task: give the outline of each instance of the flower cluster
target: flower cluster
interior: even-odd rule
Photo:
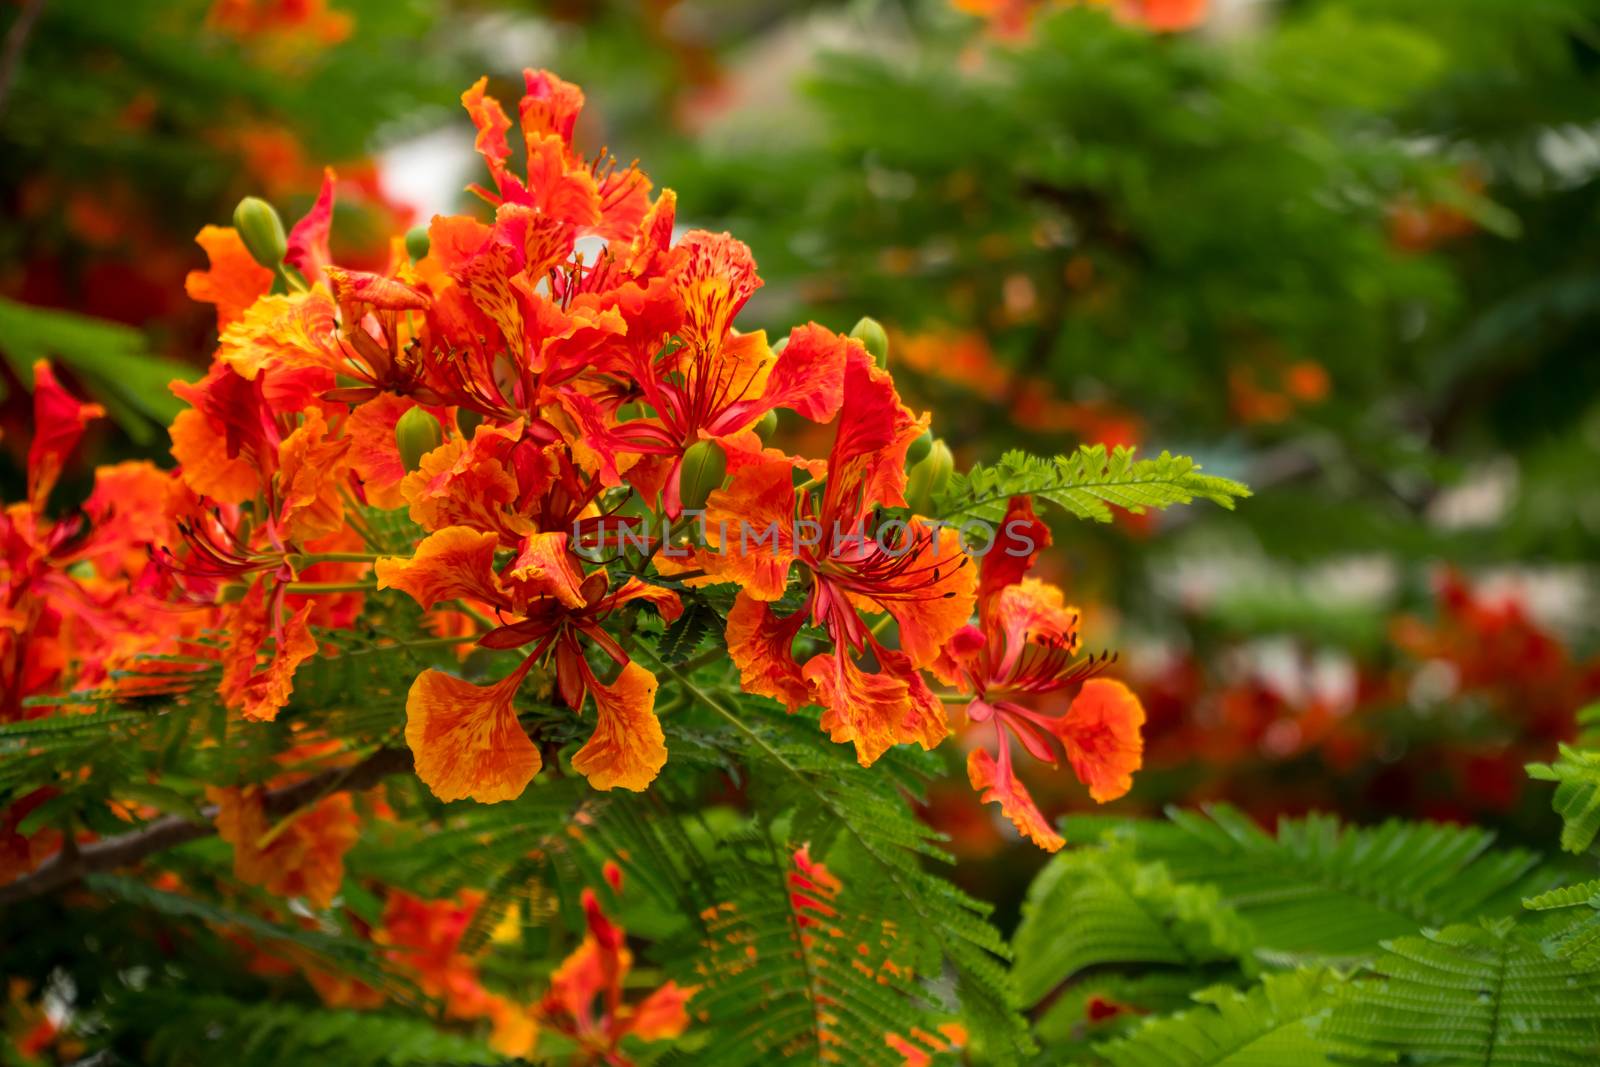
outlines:
[[[516,798],[546,761],[517,714],[518,693],[533,675],[586,725],[570,766],[598,789],[645,790],[669,759],[645,615],[670,623],[705,586],[733,586],[725,643],[744,690],[799,709],[821,707],[820,726],[868,767],[894,745],[938,746],[953,732],[948,703],[996,746],[970,758],[971,783],[1042,847],[1061,846],[1014,771],[1013,744],[1049,765],[1064,756],[1098,801],[1121,795],[1141,758],[1139,702],[1080,652],[1076,615],[1057,590],[1025,575],[1050,533],[1021,498],[986,553],[931,517],[929,478],[949,475],[949,456],[863,341],[807,323],[777,342],[736,322],[760,284],[751,250],[730,235],[679,229],[675,197],[632,166],[575,147],[582,92],[547,72],[527,71],[516,126],[482,80],[463,95],[489,175],[483,215],[436,216],[422,233],[395,239],[386,268],[372,272],[335,264],[329,245],[336,187],[331,174],[312,210],[287,233],[263,201],[242,202],[233,226],[202,231],[211,268],[190,277],[190,293],[216,306],[221,340],[204,378],[172,387],[187,405],[171,425],[173,472],[138,463],[103,470],[82,516],[56,524],[45,518],[45,497],[94,408],[77,402],[41,367],[28,499],[5,512],[0,629],[1,721],[36,713],[26,699],[104,683],[161,691],[202,670],[218,670],[220,701],[243,721],[272,721],[293,697],[298,676],[336,632],[361,626],[372,598],[411,599],[438,640],[474,643],[507,665],[487,679],[424,668],[409,686],[404,733],[419,777],[440,800]],[[325,798],[286,833],[264,834],[267,791],[254,787],[213,791],[224,837],[236,845],[241,878],[327,902],[359,822],[346,794]],[[781,413],[832,434],[826,458],[799,457],[768,443]],[[1082,687],[1065,714],[1047,715],[1037,703]],[[137,671],[107,672],[146,653],[163,655]],[[279,789],[299,779],[286,765]]]

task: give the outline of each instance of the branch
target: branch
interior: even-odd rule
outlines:
[[[56,857],[32,873],[0,887],[0,906],[51,893],[74,884],[89,874],[113,870],[165,850],[216,833],[214,806],[203,809],[206,822],[196,822],[180,816],[170,816],[152,821],[142,829],[75,848],[64,848]],[[406,748],[382,748],[353,766],[324,771],[295,784],[268,791],[263,798],[263,809],[269,817],[283,816],[332,793],[369,788],[388,776],[412,770],[412,753]]]
[[[44,7],[44,0],[25,0],[6,35],[0,57],[0,116],[5,111],[12,85],[20,69],[22,55],[30,35]]]

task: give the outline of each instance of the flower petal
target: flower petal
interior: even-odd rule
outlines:
[[[1122,683],[1113,679],[1095,678],[1086,682],[1066,713],[1053,723],[1053,731],[1062,741],[1069,760],[1078,778],[1088,786],[1092,799],[1102,803],[1123,796],[1131,787],[1133,774],[1142,764],[1143,743],[1140,729],[1145,720],[1145,713],[1137,696]]]
[[[273,272],[255,262],[235,228],[206,225],[194,239],[207,254],[210,269],[190,271],[185,280],[186,293],[195,301],[215,305],[219,333],[238,320],[255,301],[269,292],[273,281]]]
[[[1053,829],[1037,807],[1023,784],[1008,767],[1001,769],[986,750],[976,749],[968,756],[968,777],[973,788],[980,791],[980,801],[984,803],[999,802],[1003,815],[1015,825],[1021,834],[1051,853],[1064,846],[1064,839]]]
[[[28,501],[36,511],[42,509],[61,472],[67,458],[75,448],[88,422],[105,414],[101,405],[80,402],[61,386],[49,364],[42,359],[34,364],[34,387],[33,400],[34,418],[33,435],[28,454]]]
[[[616,680],[608,686],[589,675],[588,687],[595,700],[598,718],[595,730],[588,741],[572,758],[572,766],[587,777],[591,786],[604,790],[619,787],[642,792],[654,779],[668,758],[664,735],[653,709],[657,685],[656,677],[638,663],[629,662]]]
[[[793,642],[805,620],[804,612],[796,612],[786,618],[776,617],[767,603],[740,590],[727,617],[726,642],[730,656],[740,672],[742,690],[779,700],[792,712],[811,702],[810,687],[793,655]]]
[[[893,615],[898,624],[900,646],[918,668],[932,664],[945,649],[951,637],[969,622],[973,611],[978,576],[962,546],[958,530],[941,526],[935,534],[916,519],[909,526],[907,550],[916,554],[900,574],[890,578],[877,589],[863,590]]]
[[[854,742],[859,763],[866,768],[894,744],[916,742],[930,749],[937,741],[930,742],[936,732],[941,740],[945,734],[929,725],[934,712],[926,702],[932,695],[925,685],[916,692],[909,680],[888,670],[869,674],[856,665],[847,653],[838,652],[815,655],[803,666],[803,677],[813,685],[817,701],[826,708],[819,723],[834,742]],[[942,723],[942,708],[936,713]],[[893,658],[895,653],[879,653]]]
[[[444,600],[467,597],[493,604],[506,604],[509,597],[494,570],[494,558],[498,545],[498,535],[461,526],[450,526],[428,535],[417,546],[411,558],[387,557],[376,560],[377,589],[398,588],[412,596],[425,610]]]
[[[704,518],[707,542],[713,547],[702,559],[708,571],[724,581],[739,583],[744,593],[759,600],[774,601],[783,595],[790,566],[796,557],[794,508],[795,496],[792,467],[782,459],[763,459],[740,468],[728,490],[714,490],[708,498]]]
[[[1019,583],[1031,568],[1040,550],[1050,547],[1052,540],[1049,527],[1035,515],[1031,498],[1023,495],[1011,498],[1004,518],[996,532],[995,539],[983,557],[980,565],[979,598],[986,603],[1004,588]]]
[[[525,587],[524,592],[535,596],[552,595],[563,604],[574,609],[583,607],[585,602],[581,589],[584,577],[575,557],[569,550],[569,534],[564,531],[530,533],[524,538],[508,573],[510,578]]]
[[[517,798],[542,765],[540,754],[519,723],[512,700],[531,664],[529,660],[501,682],[482,687],[436,670],[424,670],[411,686],[407,702],[406,740],[415,758],[416,774],[444,802],[468,797],[484,804]]]
[[[905,454],[911,443],[927,429],[930,415],[914,416],[901,402],[889,372],[877,367],[861,343],[851,340],[846,355],[843,401],[840,410],[835,441],[830,453],[823,511],[843,528],[852,528],[858,518],[874,505],[905,506]]]

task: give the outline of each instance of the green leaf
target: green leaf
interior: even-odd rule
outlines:
[[[1194,460],[1164,452],[1154,459],[1135,459],[1134,450],[1120,445],[1108,452],[1104,445],[1083,446],[1075,453],[1050,459],[1015,450],[1006,453],[994,467],[975,465],[966,475],[956,474],[936,502],[936,514],[946,520],[981,519],[995,524],[1003,520],[1010,497],[1024,495],[1041,497],[1078,518],[1109,522],[1113,516],[1109,504],[1137,513],[1205,499],[1232,510],[1237,499],[1251,495],[1248,489],[1236,481],[1202,473]]]
[[[1090,968],[1127,964],[1183,969],[1197,974],[1191,989],[1216,982],[1218,969],[1227,970],[1249,954],[1249,927],[1223,902],[1214,886],[1176,884],[1161,863],[1139,863],[1124,846],[1075,848],[1055,855],[1031,885],[1012,947],[1016,960],[1012,973],[1022,1004],[1032,1006],[1044,1001],[1057,987]]]
[[[1511,921],[1457,926],[1387,942],[1384,954],[1371,967],[1377,978],[1358,982],[1335,1009],[1322,1031],[1370,1060],[1386,1060],[1403,1053],[1409,1062],[1447,1065],[1583,1067],[1594,1064],[1600,1049],[1600,973],[1580,971],[1564,960],[1550,958],[1537,941],[1522,935]]]
[[[1315,1026],[1335,1004],[1329,989],[1337,979],[1327,971],[1313,969],[1266,976],[1260,985],[1243,992],[1223,986],[1195,994],[1204,1007],[1169,1017],[1151,1020],[1121,1039],[1097,1050],[1114,1067],[1318,1067],[1337,1062],[1329,1057],[1339,1051]]]
[[[152,354],[142,334],[133,328],[69,312],[43,309],[0,298],[0,354],[4,355],[25,382],[32,382],[32,365],[39,360],[55,361],[72,369],[88,386],[93,396],[137,443],[148,444],[155,440],[158,433],[183,407],[167,386],[174,379],[190,379],[196,376],[195,368]]]
[[[1532,763],[1525,769],[1532,779],[1558,783],[1551,804],[1564,822],[1560,843],[1565,850],[1576,853],[1587,850],[1600,832],[1600,747],[1561,744],[1558,758],[1553,764]],[[1592,704],[1579,712],[1578,722],[1591,727],[1600,721],[1600,704]]]
[[[1106,832],[1109,841],[1125,842],[1140,861],[1163,863],[1176,883],[1214,886],[1221,903],[1233,909],[1251,928],[1257,957],[1280,964],[1301,961],[1354,962],[1371,958],[1381,940],[1484,915],[1517,915],[1522,897],[1550,887],[1553,875],[1540,869],[1537,855],[1520,849],[1492,849],[1494,836],[1488,830],[1393,820],[1372,828],[1347,827],[1326,814],[1280,820],[1274,836],[1235,809],[1219,804],[1200,813],[1169,809],[1167,822],[1129,822]]]

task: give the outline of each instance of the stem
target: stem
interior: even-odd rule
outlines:
[[[365,582],[298,582],[284,583],[285,592],[310,595],[315,594],[376,591],[376,581]]]
[[[85,876],[135,863],[150,855],[215,833],[216,808],[208,806],[202,813],[206,821],[196,822],[176,815],[153,820],[142,829],[82,846],[74,855],[64,851],[28,875],[0,887],[0,907],[39,896],[73,885]],[[412,755],[407,748],[381,748],[353,767],[327,771],[295,784],[267,792],[262,802],[265,813],[275,816],[299,808],[337,781],[344,790],[356,791],[370,787],[388,776],[412,770]]]
[[[383,557],[377,553],[343,552],[324,552],[316,553],[298,554],[291,559],[299,567],[305,567],[320,563],[367,563],[374,562]]]

